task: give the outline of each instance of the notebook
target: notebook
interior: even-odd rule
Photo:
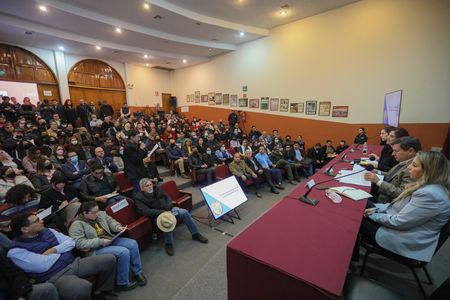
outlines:
[[[366,199],[372,197],[372,195],[362,190],[347,186],[342,186],[338,187],[335,187],[329,188],[339,194],[349,198],[353,200],[359,200]]]

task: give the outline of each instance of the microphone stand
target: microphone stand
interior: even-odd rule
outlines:
[[[342,178],[360,173],[364,171],[371,171],[374,169],[373,165],[369,165],[365,167],[367,168],[352,173],[337,177],[333,177],[332,179],[328,179],[317,183],[312,186],[308,190],[304,195],[299,197],[298,200],[299,200],[307,204],[314,206],[318,204],[320,200],[309,198],[308,196],[313,189],[315,187],[320,184],[321,184],[335,180]]]

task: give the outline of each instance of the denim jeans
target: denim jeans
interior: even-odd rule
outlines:
[[[277,185],[282,183],[282,177],[281,170],[277,168],[270,168],[270,172],[272,176],[273,181],[277,184]]]
[[[198,229],[192,218],[191,214],[186,210],[178,207],[173,207],[171,211],[171,213],[178,217],[176,218],[178,219],[182,219],[192,235],[198,233]],[[165,244],[173,244],[173,232],[169,232],[164,234],[165,240]]]
[[[96,250],[96,254],[113,254],[116,258],[117,262],[116,273],[116,285],[125,285],[129,283],[129,271],[131,265],[131,270],[134,275],[138,274],[142,272],[142,268],[140,255],[138,245],[136,241],[132,239],[119,237],[114,240],[111,244],[105,247]]]

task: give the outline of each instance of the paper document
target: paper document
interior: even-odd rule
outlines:
[[[111,240],[113,241],[127,230],[127,226],[125,226],[125,228],[121,231],[117,233],[113,236]]]
[[[41,211],[36,214],[37,217],[41,220],[43,220],[52,213],[52,206],[48,207],[48,208]]]
[[[347,197],[353,200],[360,200],[372,197],[372,195],[362,190],[347,186],[342,186],[338,187],[335,187],[329,188],[339,194]]]
[[[346,183],[370,187],[371,186],[371,182],[364,179],[364,172],[355,173],[362,170],[364,169],[364,168],[356,164],[353,166],[353,170],[341,170],[339,173],[338,177],[344,176],[349,174],[356,173],[357,174],[347,176],[343,178],[337,178],[338,181],[342,183]],[[381,181],[385,177],[382,175],[377,175]]]
[[[152,154],[156,151],[159,146],[160,145],[156,144],[155,145],[152,149],[148,154],[147,157],[151,157]]]
[[[118,192],[114,192],[109,194],[103,195],[104,196],[108,198],[108,199],[114,197],[118,196],[120,194]]]

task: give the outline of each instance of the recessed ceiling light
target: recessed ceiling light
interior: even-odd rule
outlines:
[[[116,27],[115,31],[118,33],[122,33],[122,29],[118,27]]]
[[[43,5],[40,5],[39,8],[41,11],[46,12],[47,12],[47,7]]]
[[[183,62],[184,64],[188,62],[187,61],[186,59],[183,59]]]
[[[244,32],[240,32],[239,34],[242,38],[243,36],[244,38],[245,34]]]
[[[144,65],[147,67],[149,67],[151,65],[147,63],[147,64]]]
[[[289,5],[284,5],[280,7],[280,15],[283,16],[287,15],[289,10]]]
[[[65,49],[63,46],[59,46],[58,48],[60,51],[64,51]]]
[[[101,50],[101,46],[96,45],[98,46],[94,47],[98,50]]]
[[[211,51],[214,49],[210,48],[207,50]]]
[[[148,59],[148,55],[146,54],[144,54],[144,59]]]
[[[150,8],[150,4],[146,2],[145,1],[143,5],[144,9],[149,10]]]

